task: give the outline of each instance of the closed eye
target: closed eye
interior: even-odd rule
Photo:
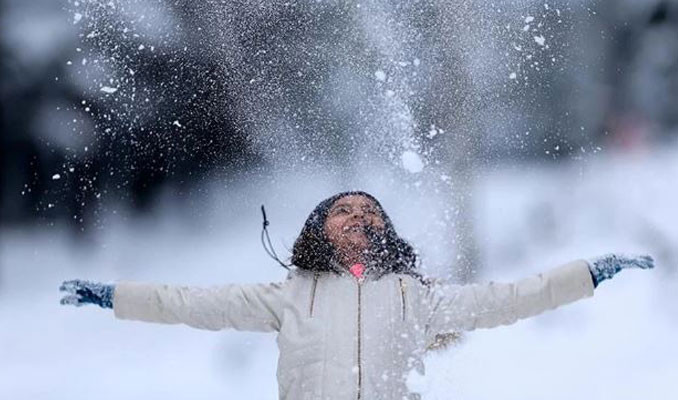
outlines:
[[[338,206],[333,212],[333,214],[340,214],[349,213],[350,211],[350,209],[348,207],[344,206]]]

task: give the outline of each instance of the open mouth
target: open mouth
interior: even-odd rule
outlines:
[[[352,232],[350,233],[357,232],[364,233],[365,228],[363,225],[359,224],[355,224],[350,226],[345,226],[343,229],[344,232]]]

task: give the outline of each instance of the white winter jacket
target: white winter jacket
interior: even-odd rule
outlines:
[[[426,349],[438,346],[441,340],[457,332],[508,324],[593,294],[593,282],[586,262],[582,259],[515,283],[474,285],[429,284],[407,275],[391,274],[375,279],[367,275],[364,281],[359,281],[349,273],[317,273],[294,269],[284,283],[241,285],[230,284],[206,288],[158,285],[123,282],[116,284],[114,298],[114,313],[117,318],[174,324],[181,323],[201,329],[218,330],[228,328],[253,331],[275,331],[280,352],[277,373],[280,399],[296,400],[313,399],[343,400],[374,399],[395,400],[419,398],[417,394],[408,392],[404,378],[413,367],[423,372],[422,357]]]

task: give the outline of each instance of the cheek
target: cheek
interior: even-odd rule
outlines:
[[[328,238],[333,241],[337,239],[340,235],[341,229],[340,231],[341,224],[335,219],[329,219],[326,221],[325,228],[325,233]]]
[[[375,217],[372,219],[372,223],[373,225],[382,229],[385,228],[385,224],[382,218],[378,217]]]

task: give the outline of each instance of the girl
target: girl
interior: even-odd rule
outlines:
[[[60,302],[78,306],[89,303],[113,309],[116,318],[173,324],[181,323],[201,329],[218,330],[229,328],[257,331],[275,331],[280,352],[277,373],[280,399],[324,399],[335,400],[376,399],[394,400],[419,398],[418,394],[409,392],[405,383],[406,374],[414,367],[423,372],[422,358],[426,350],[442,346],[457,336],[457,332],[508,324],[592,295],[596,285],[625,268],[652,268],[655,264],[650,256],[627,257],[613,254],[591,259],[574,261],[544,273],[512,283],[462,286],[424,280],[418,272],[413,248],[397,234],[391,221],[380,204],[373,196],[360,190],[337,194],[321,202],[310,215],[294,245],[291,261],[294,267],[283,283],[243,285],[225,285],[203,288],[122,282],[111,285],[75,280],[64,282],[60,289],[69,293]]]

